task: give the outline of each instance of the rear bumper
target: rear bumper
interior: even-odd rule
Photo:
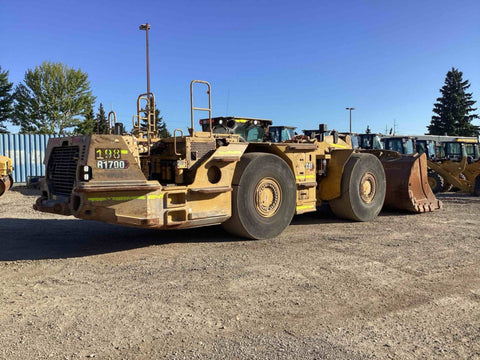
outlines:
[[[78,218],[105,222],[115,224],[146,228],[170,229],[177,228],[186,228],[218,224],[227,220],[231,215],[231,188],[222,187],[214,188],[191,188],[187,186],[171,186],[163,187],[156,181],[117,181],[85,182],[75,184],[69,196],[56,196],[50,193],[47,181],[43,179],[40,185],[43,197],[38,198],[33,208],[39,211],[61,215],[72,215]]]

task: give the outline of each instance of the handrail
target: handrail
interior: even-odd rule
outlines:
[[[180,156],[181,154],[182,153],[177,153],[177,149],[176,145],[177,143],[176,138],[177,140],[176,133],[178,130],[181,134],[182,139],[184,136],[184,134],[182,130],[177,128],[178,129],[175,129],[173,134],[174,140],[174,151],[175,155]]]
[[[155,117],[155,97],[153,93],[147,93],[138,95],[137,102],[137,115],[134,116],[132,120],[133,122],[133,134],[136,130],[137,135],[141,133],[141,120],[147,120],[147,135],[148,151],[148,155],[150,155],[150,150],[153,137],[156,137],[157,133]],[[146,104],[145,108],[141,108],[141,101],[146,100]],[[146,117],[141,115],[146,112]],[[135,123],[135,117],[138,120]]]
[[[209,115],[210,136],[213,137],[213,131],[211,117],[211,88],[210,84],[206,81],[200,80],[193,80],[190,84],[190,91],[191,113],[191,133],[193,137],[195,133],[194,128],[194,112],[195,110],[204,111],[208,111]],[[195,107],[194,105],[193,96],[193,84],[198,83],[207,85],[208,90],[207,91],[209,105],[208,103],[208,108]]]
[[[139,121],[138,122],[138,117],[137,115],[133,115],[132,118],[133,131],[136,130],[137,126],[137,122],[136,124],[135,120],[136,118],[138,123]]]
[[[108,120],[109,126],[109,134],[113,133],[112,132],[112,128],[113,130],[117,122],[117,119],[115,111],[111,110],[108,115],[107,122]],[[111,115],[113,115],[113,125],[112,127],[112,122]]]

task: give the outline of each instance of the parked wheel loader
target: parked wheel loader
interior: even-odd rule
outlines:
[[[478,139],[474,137],[462,137],[427,135],[414,136],[398,136],[381,138],[386,149],[394,149],[403,154],[410,154],[415,151],[421,154],[425,153],[427,157],[428,175],[428,181],[434,193],[451,190],[453,188],[479,196],[480,194],[480,160]]]
[[[171,138],[158,139],[154,118],[155,101],[152,93],[142,94],[137,101],[137,114],[134,118],[133,134],[123,134],[116,130],[110,135],[75,136],[50,139],[45,153],[46,176],[41,182],[41,195],[34,206],[36,210],[123,225],[163,229],[178,229],[220,224],[230,233],[246,238],[259,239],[276,237],[289,225],[294,215],[316,211],[317,206],[328,202],[334,213],[341,218],[357,221],[370,221],[377,216],[383,205],[387,188],[383,166],[375,155],[363,153],[355,153],[350,143],[325,132],[323,127],[321,139],[312,141],[274,143],[263,141],[262,119],[246,118],[232,118],[236,122],[224,127],[230,119],[211,118],[211,85],[205,81],[195,80],[190,84],[191,108],[191,125],[187,134],[176,128]],[[208,107],[194,107],[193,86],[206,86],[209,102]],[[193,114],[197,111],[208,111],[208,118],[201,121],[202,131],[195,131]],[[141,120],[148,121],[146,129],[141,128]],[[402,196],[409,197],[408,192]]]
[[[444,141],[439,143],[439,151],[436,158],[429,161],[429,168],[436,172],[444,180],[443,190],[449,190],[453,187],[461,191],[467,192],[480,197],[480,168],[479,145],[477,138],[473,138],[459,137],[452,141]]]
[[[4,195],[13,185],[14,182],[12,174],[13,170],[12,161],[10,158],[3,156],[0,155],[0,197]]]

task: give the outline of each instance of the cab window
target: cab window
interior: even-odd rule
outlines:
[[[402,139],[386,139],[385,142],[385,149],[388,150],[396,151],[400,153],[403,153],[403,146]]]
[[[412,139],[407,139],[404,144],[405,154],[413,154],[414,152],[414,148]]]
[[[247,131],[247,136],[246,138],[244,137],[247,142],[261,142],[263,139],[264,133],[264,129],[261,127],[256,126],[249,128]]]
[[[445,143],[444,146],[445,155],[448,157],[460,158],[467,155],[462,152],[462,148],[460,143],[448,142],[450,143]]]
[[[424,141],[417,141],[416,144],[416,149],[417,153],[422,154],[426,152],[426,142]]]

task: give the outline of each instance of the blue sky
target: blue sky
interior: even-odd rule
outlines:
[[[108,111],[113,107],[121,121],[131,128],[131,119],[136,111],[136,96],[146,90],[145,52],[145,32],[138,30],[139,25],[146,22],[151,24],[150,37],[151,88],[170,131],[178,127],[185,131],[190,122],[189,84],[192,79],[208,80],[212,86],[213,116],[245,116],[272,119],[276,125],[294,125],[300,129],[317,127],[320,122],[327,123],[329,128],[343,131],[348,130],[348,111],[344,108],[352,105],[353,131],[363,132],[368,124],[373,132],[383,132],[397,123],[397,133],[424,134],[432,114],[432,109],[448,70],[454,67],[459,68],[470,82],[474,100],[480,101],[480,0],[437,1],[321,1],[212,0],[194,1],[103,1],[99,0],[65,1],[0,0],[0,66],[10,72],[9,79],[16,84],[22,81],[26,70],[40,64],[45,60],[63,63],[88,73],[93,93]]]

